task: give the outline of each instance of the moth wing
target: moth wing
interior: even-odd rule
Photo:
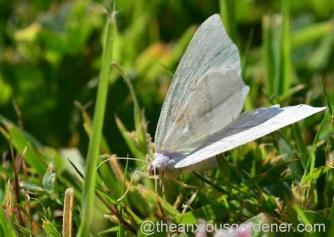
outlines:
[[[171,127],[167,130],[163,141],[164,151],[172,152],[178,152],[183,154],[187,154],[197,149],[202,145],[207,143],[210,139],[222,130],[239,116],[243,105],[244,98],[248,92],[248,88],[242,81],[235,70],[217,69],[219,70],[211,70],[206,74],[204,78],[194,85],[183,104],[179,106],[174,122]],[[228,78],[228,80],[223,80],[223,78]]]
[[[252,112],[249,112],[242,115],[220,133],[216,134],[215,138],[207,144],[203,145],[203,147],[195,151],[178,162],[175,166],[175,168],[183,168],[188,167],[212,157],[250,142],[296,122],[326,109],[326,107],[314,107],[301,104],[302,105],[291,106],[280,108],[276,106],[268,108],[260,108]]]
[[[229,38],[225,31],[219,16],[217,14],[210,17],[202,24],[194,35],[181,60],[177,68],[162,108],[155,136],[155,147],[157,152],[178,152],[184,154],[188,154],[196,149],[211,135],[221,130],[230,123],[240,114],[243,104],[244,98],[248,91],[248,87],[244,85],[240,75],[240,61],[237,47],[233,43]]]

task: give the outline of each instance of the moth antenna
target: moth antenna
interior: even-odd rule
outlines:
[[[113,157],[109,155],[107,156],[109,157],[100,162],[98,166],[97,165],[97,169],[101,167],[99,166],[101,166],[108,161],[113,160],[111,159],[124,160],[133,160],[142,162],[146,162],[145,161],[137,158],[125,157],[121,157],[115,156],[117,157]],[[103,158],[106,156],[104,155],[100,156]]]
[[[129,191],[130,191],[130,187],[131,188],[134,181],[134,178],[136,174],[142,175],[143,176],[147,178],[152,178],[156,179],[155,178],[147,175],[146,173],[145,173],[137,170],[133,172],[131,176],[131,178],[129,184],[125,184],[127,185],[127,187],[125,191],[121,197],[116,200],[119,201],[120,201],[125,198]]]
[[[125,191],[121,197],[116,200],[119,202],[123,199],[125,198],[131,187],[134,180],[134,178],[135,174],[139,171],[134,171],[134,172],[131,176],[130,182],[127,186],[127,184],[125,184],[127,187]]]
[[[114,159],[126,159],[135,160],[139,160],[144,162],[143,160],[138,158],[132,157],[125,157],[113,155],[115,156],[117,157]],[[108,154],[103,154],[99,156],[102,158],[110,158],[112,155]]]

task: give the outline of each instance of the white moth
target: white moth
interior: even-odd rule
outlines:
[[[257,110],[239,115],[242,109],[245,98],[249,90],[241,78],[241,70],[238,49],[229,38],[217,13],[210,17],[202,24],[194,35],[185,52],[177,68],[162,108],[155,135],[155,149],[154,158],[150,165],[149,170],[150,174],[157,174],[165,176],[174,176],[184,172],[202,169],[215,160],[215,156],[264,136],[286,126],[294,123],[325,109],[325,107],[312,107],[304,104],[281,108],[277,106],[255,109]]]

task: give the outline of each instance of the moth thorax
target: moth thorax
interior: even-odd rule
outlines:
[[[167,154],[161,153],[154,153],[154,158],[149,167],[149,171],[150,175],[157,175],[162,173],[166,170],[173,167],[175,163],[173,159],[169,156]]]

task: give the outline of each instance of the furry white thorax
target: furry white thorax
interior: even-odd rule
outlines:
[[[154,158],[152,162],[150,163],[149,168],[149,174],[152,175],[158,175],[161,177],[163,176],[167,178],[175,177],[186,171],[190,172],[193,171],[199,171],[214,167],[216,166],[216,159],[208,159],[197,164],[186,168],[175,168],[175,164],[184,158],[183,154],[177,153],[160,153],[156,152],[155,154],[154,152]]]
[[[181,157],[177,155],[173,154],[161,153],[154,153],[154,158],[150,165],[149,169],[149,173],[152,175],[157,175],[161,176],[162,175],[173,176],[177,174],[179,170],[174,167],[177,162]]]
[[[154,153],[154,159],[151,164],[150,166],[150,170],[154,172],[151,173],[156,174],[158,174],[163,172],[168,169],[173,169],[175,164],[176,163],[174,159],[168,155],[163,153]]]

